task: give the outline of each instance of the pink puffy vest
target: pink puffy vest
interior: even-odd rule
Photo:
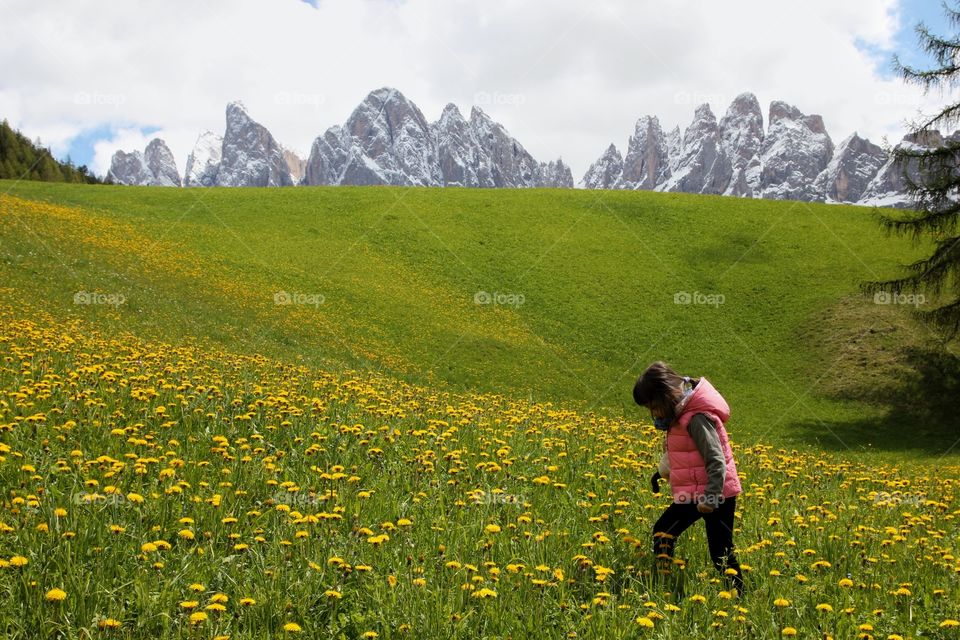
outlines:
[[[704,494],[708,480],[705,462],[686,427],[696,413],[703,413],[713,421],[718,433],[726,462],[726,471],[722,494],[725,499],[738,495],[742,490],[734,459],[725,428],[730,412],[727,402],[705,377],[701,379],[682,407],[680,415],[670,426],[665,441],[670,467],[670,481],[674,502],[681,503],[696,502],[697,498]]]

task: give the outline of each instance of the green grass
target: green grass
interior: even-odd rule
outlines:
[[[858,294],[859,282],[896,275],[898,266],[923,254],[924,247],[882,235],[870,208],[674,194],[564,190],[493,190],[404,188],[184,189],[73,186],[0,181],[0,190],[18,198],[80,208],[79,217],[55,217],[15,204],[0,217],[0,276],[10,298],[27,297],[57,316],[82,315],[110,332],[122,329],[175,343],[194,339],[310,365],[370,367],[413,382],[481,392],[493,391],[617,415],[639,415],[629,396],[634,379],[649,361],[663,358],[684,372],[708,376],[732,403],[731,430],[739,440],[896,458],[944,453],[957,438],[957,423],[947,412],[922,409],[925,375],[939,381],[938,391],[954,389],[956,359],[948,352],[928,371],[938,352],[932,334],[911,318],[907,307],[876,305]],[[77,290],[124,294],[126,302],[118,307],[73,304]],[[476,305],[473,298],[482,291],[523,296],[522,305]],[[275,305],[277,291],[324,296],[319,305]],[[676,292],[723,295],[723,304],[675,304]]]

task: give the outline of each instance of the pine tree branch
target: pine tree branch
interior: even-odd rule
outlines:
[[[881,214],[880,223],[883,229],[889,233],[901,235],[909,233],[916,239],[925,231],[944,232],[950,232],[957,227],[957,216],[960,211],[960,202],[952,201],[951,206],[938,211],[921,210],[914,214],[901,217],[895,217],[885,214]]]
[[[946,341],[952,341],[960,332],[960,299],[956,299],[951,302],[940,306],[929,311],[917,311],[922,319],[928,321],[942,329],[946,334]]]

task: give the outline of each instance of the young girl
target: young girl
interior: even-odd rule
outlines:
[[[700,518],[704,519],[709,550],[713,564],[725,578],[729,577],[738,594],[742,594],[744,587],[739,564],[734,554],[733,534],[736,497],[742,490],[725,428],[730,412],[727,402],[705,378],[692,378],[679,375],[665,363],[659,361],[650,365],[636,382],[633,392],[635,402],[651,411],[656,429],[666,431],[665,444],[669,479],[674,501],[662,514],[653,529],[653,549],[655,557],[662,563],[672,563],[676,538]]]

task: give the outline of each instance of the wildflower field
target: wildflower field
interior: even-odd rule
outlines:
[[[744,492],[738,500],[736,543],[748,591],[737,599],[710,564],[700,524],[684,533],[670,574],[656,572],[649,529],[669,500],[669,488],[655,496],[649,485],[662,442],[647,421],[514,394],[413,382],[386,369],[328,366],[245,348],[242,340],[183,334],[175,341],[148,324],[186,322],[144,306],[135,320],[129,308],[48,306],[36,293],[75,289],[55,277],[59,262],[9,247],[61,245],[63,232],[83,227],[82,210],[6,198],[0,211],[6,282],[0,282],[0,579],[0,634],[6,638],[838,638],[960,638],[959,466],[955,457],[892,461],[776,445],[777,433],[749,442],[731,432]],[[131,225],[124,236],[91,213],[82,255],[59,254],[76,270],[96,262],[103,289],[141,279],[188,293],[194,277],[237,296],[256,296],[189,252],[158,252],[136,264],[125,241],[139,231]],[[310,310],[295,309],[288,321],[292,336]]]

